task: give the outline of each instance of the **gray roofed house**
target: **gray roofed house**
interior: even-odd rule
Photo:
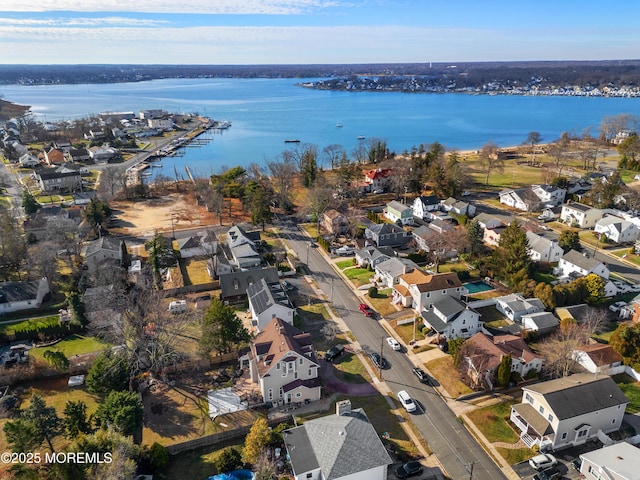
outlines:
[[[496,309],[513,321],[519,323],[522,316],[527,314],[544,311],[546,306],[537,298],[533,298],[525,299],[521,294],[510,294],[508,295],[496,298]]]
[[[68,191],[73,191],[80,188],[82,180],[81,174],[77,171],[59,173],[50,169],[43,169],[36,174],[36,180],[40,188],[45,192]]]
[[[542,334],[553,331],[558,327],[560,323],[557,317],[556,317],[550,312],[546,312],[538,312],[526,314],[521,317],[521,323],[524,330],[536,332]]]
[[[631,480],[638,478],[638,473],[640,470],[640,449],[630,443],[623,441],[599,449],[580,454],[582,461],[580,469],[581,477],[590,478],[596,478],[594,472],[602,479]]]
[[[629,401],[610,376],[588,374],[577,374],[523,387],[523,401],[511,407],[510,419],[521,432],[520,437],[528,447],[536,445],[541,449],[548,448],[554,450],[582,444],[603,434],[607,434],[620,429],[626,407]]]
[[[357,251],[355,255],[355,258],[359,266],[366,266],[370,265],[374,267],[381,262],[394,256],[393,250],[388,247],[365,246]]]
[[[593,273],[598,275],[603,278],[606,282],[609,278],[610,271],[605,263],[589,256],[586,252],[582,253],[575,250],[570,250],[559,259],[558,266],[554,269],[554,273],[558,276],[561,281],[565,278],[569,279],[587,275]]]
[[[425,306],[425,308],[421,313],[424,325],[431,328],[447,339],[462,338],[469,338],[480,330],[480,314],[474,310],[470,308],[458,298],[449,295],[445,295],[438,298],[431,303]]]
[[[387,480],[387,467],[392,461],[378,434],[373,427],[363,409],[350,410],[350,402],[346,400],[337,404],[338,413],[306,421],[303,425],[284,431],[283,435],[288,454],[290,458],[295,480],[311,479],[338,480],[343,478],[376,480]]]
[[[232,248],[239,245],[244,244],[248,244],[255,245],[256,241],[260,241],[260,232],[256,231],[246,232],[242,227],[238,226],[232,226],[227,232],[227,244]]]
[[[372,224],[366,227],[365,232],[366,238],[372,240],[376,246],[382,246],[401,247],[407,244],[412,238],[411,233],[406,231],[402,228],[394,224],[386,223],[380,224]]]
[[[87,265],[90,270],[95,272],[102,263],[108,261],[120,265],[122,261],[122,248],[121,246],[122,240],[109,236],[102,236],[101,238],[87,243],[84,247],[82,252],[85,264]]]
[[[557,241],[535,233],[530,231],[526,231],[526,234],[529,245],[529,255],[533,261],[553,263],[558,262],[564,253],[563,249],[559,246]]]
[[[276,267],[269,267],[267,268],[232,272],[219,275],[220,287],[221,290],[220,299],[225,302],[233,301],[243,299],[247,296],[247,290],[249,286],[263,279],[268,283],[278,282],[278,272]]]
[[[411,260],[405,258],[391,257],[379,263],[375,266],[375,277],[380,283],[388,287],[391,287],[398,282],[400,276],[419,268],[417,264]]]
[[[258,331],[262,330],[274,317],[276,317],[292,325],[296,310],[287,295],[282,286],[278,281],[269,283],[263,278],[262,278],[247,288],[247,294],[249,302],[249,306],[252,316],[252,325],[256,327]]]
[[[0,282],[0,317],[4,314],[23,310],[34,309],[40,307],[44,298],[49,292],[49,284],[47,278],[43,276],[40,280],[23,282]]]

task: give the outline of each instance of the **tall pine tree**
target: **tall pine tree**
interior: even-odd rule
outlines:
[[[501,235],[498,248],[494,251],[493,260],[494,269],[500,278],[514,287],[528,278],[532,264],[531,258],[529,255],[529,245],[526,233],[521,227],[519,221],[515,220],[505,228]]]

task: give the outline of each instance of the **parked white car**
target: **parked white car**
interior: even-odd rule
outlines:
[[[626,307],[626,302],[620,301],[619,301],[612,304],[608,307],[611,312],[619,312],[625,305]]]
[[[406,410],[408,412],[414,412],[417,408],[416,404],[406,390],[401,390],[397,395],[398,400],[400,401],[402,405]]]
[[[391,348],[396,351],[400,351],[402,350],[402,346],[401,345],[395,338],[391,337],[387,337],[386,341]]]
[[[543,470],[555,466],[557,463],[557,459],[553,455],[549,454],[541,454],[536,456],[535,456],[529,460],[530,466],[536,470]]]

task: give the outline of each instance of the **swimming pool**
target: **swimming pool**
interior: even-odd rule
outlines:
[[[473,294],[486,291],[493,290],[494,288],[489,285],[487,285],[484,281],[480,280],[479,281],[471,282],[464,284],[463,286],[467,288],[469,292],[469,294]]]

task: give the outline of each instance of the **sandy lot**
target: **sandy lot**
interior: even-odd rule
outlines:
[[[173,193],[155,198],[132,201],[118,201],[111,204],[115,217],[114,226],[110,230],[115,234],[147,236],[153,235],[155,231],[167,233],[184,229],[210,225],[219,227],[220,221],[217,214],[207,212],[205,208],[197,205],[194,199],[187,195]],[[230,226],[232,224],[247,221],[247,214],[243,211],[240,202],[234,199],[231,206],[231,216],[227,207],[222,217],[222,225]]]

